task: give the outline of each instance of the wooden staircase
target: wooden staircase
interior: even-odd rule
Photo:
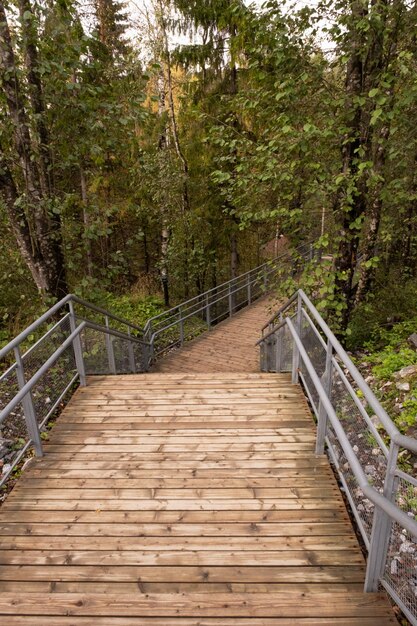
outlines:
[[[288,625],[381,626],[397,623],[385,594],[363,594],[364,560],[327,457],[314,455],[315,426],[301,389],[291,385],[288,375],[225,372],[213,373],[155,373],[135,376],[95,377],[78,390],[55,424],[43,459],[32,462],[0,510],[0,622],[8,626],[280,626]]]

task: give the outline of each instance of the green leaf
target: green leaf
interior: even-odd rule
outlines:
[[[371,125],[375,125],[378,120],[381,116],[383,112],[384,111],[380,108],[376,108],[371,117],[370,123]]]

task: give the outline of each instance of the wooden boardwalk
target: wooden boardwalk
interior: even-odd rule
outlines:
[[[384,594],[363,594],[364,561],[339,490],[326,457],[314,455],[315,427],[301,389],[291,385],[288,375],[228,372],[222,373],[157,373],[135,376],[97,377],[89,380],[88,388],[79,389],[54,426],[44,459],[38,460],[25,472],[0,510],[0,622],[6,626],[310,626],[384,626],[397,623]]]
[[[240,372],[259,372],[259,348],[255,345],[260,335],[260,329],[278,307],[275,299],[267,296],[263,298],[216,326],[209,332],[188,343],[180,350],[176,351],[157,362],[153,369],[158,372],[183,373],[215,373],[219,371]]]

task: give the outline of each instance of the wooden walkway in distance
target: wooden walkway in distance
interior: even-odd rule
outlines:
[[[222,322],[194,340],[187,343],[179,350],[175,351],[158,361],[152,370],[158,372],[185,373],[206,373],[222,371],[237,372],[259,372],[259,348],[255,345],[260,335],[260,329],[278,307],[275,298],[266,296],[239,312],[234,316]]]
[[[315,426],[300,387],[291,386],[289,376],[227,371],[220,373],[152,373],[147,375],[90,378],[88,386],[78,390],[55,424],[43,459],[34,461],[0,509],[0,623],[10,626],[383,626],[397,624],[385,594],[363,594],[365,568],[363,557],[327,458],[314,453]],[[207,335],[211,342],[227,323]]]

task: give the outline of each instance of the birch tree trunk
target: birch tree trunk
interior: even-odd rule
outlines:
[[[10,160],[3,151],[2,156],[4,174],[0,179],[0,189],[5,203],[8,216],[17,240],[18,246],[40,292],[60,299],[67,293],[60,221],[59,217],[50,217],[47,212],[47,200],[51,199],[47,156],[48,150],[46,129],[41,121],[44,113],[41,95],[39,74],[37,64],[37,53],[32,33],[26,32],[25,54],[26,72],[32,115],[37,121],[32,133],[23,95],[4,4],[0,0],[0,70],[2,74],[2,86],[6,102],[8,122],[10,126],[13,146]],[[23,0],[22,8],[31,13],[31,7],[27,0]]]

